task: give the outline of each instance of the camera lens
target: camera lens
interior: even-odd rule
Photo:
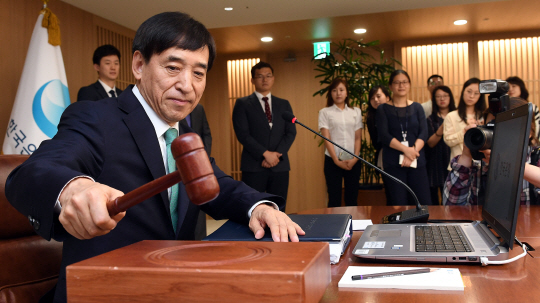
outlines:
[[[464,139],[465,145],[472,151],[476,151],[480,150],[489,149],[491,148],[492,139],[493,135],[493,130],[481,127],[477,127],[469,129],[465,134]]]

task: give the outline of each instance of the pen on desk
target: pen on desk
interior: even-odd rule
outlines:
[[[426,268],[422,268],[420,269],[406,270],[389,272],[377,273],[373,274],[359,275],[354,275],[352,276],[352,280],[361,280],[377,278],[382,278],[398,276],[414,274],[427,273],[433,271],[437,270],[436,269]]]

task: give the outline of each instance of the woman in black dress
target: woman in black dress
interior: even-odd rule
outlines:
[[[389,103],[380,105],[377,110],[376,121],[380,143],[382,144],[383,162],[384,170],[391,175],[401,180],[411,188],[422,205],[431,205],[424,149],[424,145],[427,140],[427,127],[425,114],[421,104],[407,99],[410,88],[410,77],[404,70],[395,70],[390,76],[390,89],[392,93],[392,99]],[[410,196],[408,191],[403,185],[383,176],[386,189],[387,205],[415,205],[415,199]]]
[[[427,169],[430,187],[431,199],[434,204],[440,204],[439,193],[441,198],[443,194],[443,189],[448,173],[447,169],[450,158],[450,149],[443,140],[443,125],[444,119],[449,112],[456,110],[454,98],[451,89],[446,86],[437,86],[432,93],[432,101],[433,110],[431,115],[427,118],[428,136],[426,151]]]
[[[376,152],[375,153],[376,165],[381,168],[383,168],[382,163],[382,157],[380,153],[382,146],[378,141],[378,133],[376,123],[376,110],[379,105],[390,102],[390,93],[387,87],[380,85],[376,85],[378,86],[373,86],[369,92],[369,101],[366,114],[366,123],[370,138]]]

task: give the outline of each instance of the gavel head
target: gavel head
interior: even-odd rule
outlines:
[[[220,188],[201,139],[196,133],[187,133],[180,136],[173,141],[171,147],[171,151],[176,163],[176,165],[187,192],[188,196],[192,203],[199,205],[209,202],[216,198],[219,194]]]

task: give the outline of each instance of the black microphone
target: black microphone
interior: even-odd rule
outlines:
[[[283,119],[294,124],[295,123],[300,125],[327,141],[338,147],[349,154],[354,157],[388,177],[394,181],[404,186],[413,196],[416,202],[416,208],[407,210],[382,217],[382,223],[427,223],[429,216],[429,214],[427,206],[421,206],[417,197],[410,187],[400,180],[384,171],[344,148],[298,121],[296,117],[290,112],[285,112],[281,115]]]

